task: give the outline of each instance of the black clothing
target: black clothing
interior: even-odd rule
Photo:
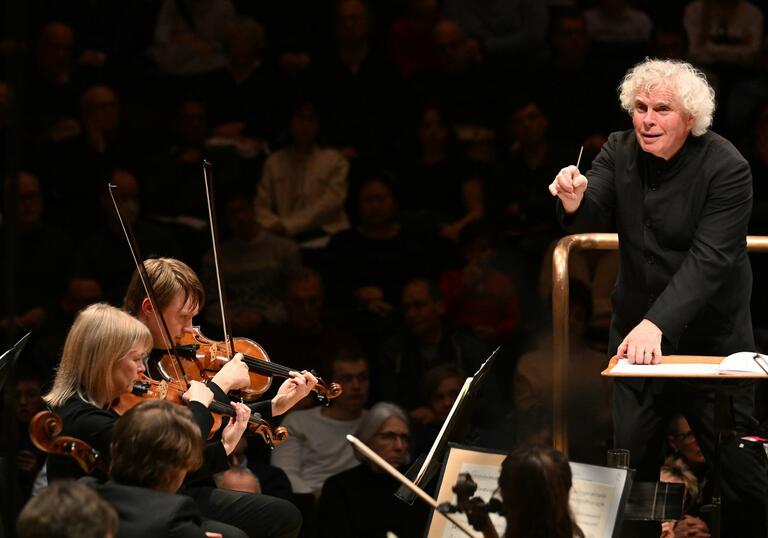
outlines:
[[[192,537],[204,538],[206,529],[203,528],[200,512],[193,500],[186,496],[153,490],[146,488],[121,484],[113,481],[101,482],[89,477],[82,479],[116,510],[119,520],[117,538],[177,537],[181,538]]]
[[[109,461],[113,427],[119,416],[110,409],[101,409],[75,396],[53,411],[61,418],[63,425],[61,435],[70,436],[83,440],[100,453],[105,460]],[[81,477],[85,474],[75,461],[66,456],[49,455],[47,467],[48,480],[52,480]],[[204,454],[204,468],[193,474],[199,479],[228,468],[227,456],[222,443],[218,442],[206,446]],[[205,406],[198,402],[190,402],[189,407],[205,441],[213,423],[213,419]]]
[[[752,203],[752,180],[748,164],[728,141],[710,131],[699,137],[689,136],[679,153],[665,162],[641,151],[633,131],[612,134],[587,175],[589,182],[582,204],[574,215],[567,217],[558,201],[558,211],[569,232],[618,230],[620,245],[620,269],[613,297],[614,307],[610,332],[609,354],[613,354],[625,336],[645,317],[662,330],[662,354],[724,355],[754,349],[749,303],[752,279],[745,241]],[[710,466],[714,460],[715,433],[713,429],[714,396],[705,384],[660,379],[651,381],[618,379],[614,387],[615,446],[629,449],[638,480],[656,480],[662,459],[666,424],[676,410],[684,413]],[[762,464],[732,443],[722,449],[725,536],[765,535],[768,483]],[[736,383],[724,386],[731,394],[737,430],[744,433],[754,402],[753,385]],[[750,507],[746,514],[735,515],[737,508]],[[746,523],[749,532],[738,527]]]
[[[322,516],[323,524],[318,526],[320,538],[328,537],[349,538],[385,538],[387,531],[391,531],[401,538],[423,536],[426,519],[426,505],[418,502],[411,506],[396,498],[393,493],[399,488],[399,482],[386,473],[372,471],[368,465],[363,464],[330,477],[324,483],[318,505],[318,513]]]
[[[242,531],[249,537],[264,537],[285,538],[297,536],[301,523],[300,513],[289,502],[264,495],[257,495],[220,489],[203,485],[213,473],[226,470],[229,466],[222,442],[217,441],[205,446],[203,468],[189,475],[180,494],[193,498],[206,521],[206,530],[238,537],[244,536],[237,531]],[[113,411],[100,409],[75,396],[54,411],[60,416],[63,422],[62,435],[68,435],[84,440],[108,459],[113,426],[118,417]],[[61,456],[50,455],[48,462],[48,480],[83,476],[82,470],[74,463]],[[214,421],[207,408],[198,402],[190,402],[189,407],[205,441]],[[217,399],[226,398],[222,391],[213,383],[209,383]]]
[[[664,355],[676,353],[722,355],[754,348],[749,305],[752,277],[746,249],[746,235],[752,203],[751,175],[748,164],[728,141],[710,131],[699,137],[690,136],[680,152],[665,165],[642,153],[632,130],[611,135],[587,175],[589,184],[580,208],[573,216],[565,217],[560,203],[558,209],[568,232],[617,230],[620,241],[620,270],[613,298],[612,338],[610,352],[614,352],[624,336],[646,317],[663,331],[662,351]]]

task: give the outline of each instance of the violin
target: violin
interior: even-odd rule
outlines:
[[[188,375],[195,375],[198,371],[206,379],[212,378],[230,359],[232,350],[243,354],[243,362],[249,367],[250,387],[240,390],[240,396],[246,401],[256,400],[271,386],[272,376],[286,378],[290,377],[290,372],[298,370],[272,362],[263,347],[248,338],[236,337],[231,340],[232,346],[208,338],[202,334],[199,327],[193,327],[191,332],[185,334],[178,343],[177,350],[182,362],[182,368],[187,369],[184,363],[189,359],[196,364]],[[336,383],[327,384],[317,375],[318,384],[312,389],[320,403],[326,406],[343,392],[341,386]],[[173,367],[167,362],[175,359],[167,354],[160,362],[164,370]]]
[[[128,410],[146,399],[162,399],[178,405],[187,405],[182,397],[186,390],[178,383],[174,381],[158,381],[142,374],[134,383],[132,391],[119,396],[112,405],[112,409],[121,416]],[[282,426],[274,428],[264,419],[259,414],[254,412],[248,419],[248,431],[260,435],[265,442],[271,449],[279,445],[288,438],[288,430]],[[213,400],[209,408],[214,420],[212,427],[207,439],[211,439],[221,426],[224,416],[234,419],[236,412],[230,405]]]
[[[48,410],[44,410],[37,413],[30,422],[29,429],[30,438],[35,446],[42,451],[51,454],[68,456],[73,458],[85,473],[90,474],[97,470],[108,475],[108,465],[100,453],[84,441],[73,437],[60,435],[64,424],[59,416]]]

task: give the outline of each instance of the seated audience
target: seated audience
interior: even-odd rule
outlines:
[[[413,437],[413,444],[411,452],[415,455],[426,454],[431,447],[457,398],[467,376],[453,365],[439,365],[428,371],[424,377],[424,392],[432,414],[425,425],[415,431]]]
[[[685,488],[683,507],[684,518],[677,521],[663,521],[661,538],[675,538],[675,536],[688,536],[708,538],[710,534],[708,525],[698,516],[703,492],[697,478],[682,458],[674,456],[668,456],[660,470],[659,482],[676,483],[683,484]]]
[[[152,53],[159,69],[162,73],[170,75],[197,75],[207,73],[226,64],[226,59],[222,50],[226,29],[234,21],[235,11],[230,0],[165,0],[161,5],[155,24],[155,41]]]
[[[435,25],[440,19],[437,0],[407,0],[406,5],[406,13],[392,23],[388,31],[387,42],[390,57],[404,79],[408,79],[415,73],[434,66],[436,62],[435,52],[432,46],[432,34]]]
[[[16,527],[17,538],[117,538],[118,517],[114,509],[87,485],[70,480],[54,483],[27,503],[19,516]]]
[[[393,496],[401,484],[367,459],[361,458],[363,463],[328,478],[324,484],[318,504],[318,513],[322,515],[324,524],[319,527],[318,537],[365,538],[385,538],[389,532],[402,537],[423,535],[426,509],[421,503],[410,506]],[[408,420],[404,411],[395,405],[387,402],[381,402],[374,405],[359,425],[354,435],[395,468],[404,471],[408,463],[409,446],[410,438]]]
[[[310,494],[318,496],[324,482],[329,476],[352,467],[355,461],[352,449],[344,435],[354,432],[366,414],[364,407],[368,400],[369,372],[366,360],[358,355],[346,353],[339,355],[329,362],[328,377],[341,385],[344,392],[327,407],[319,406],[289,413],[281,424],[288,429],[289,438],[272,452],[271,463],[285,471],[290,479],[294,494]]]
[[[301,241],[324,237],[349,226],[343,205],[347,192],[347,177],[349,165],[346,159],[336,150],[319,147],[317,142],[319,125],[317,110],[310,101],[302,101],[293,108],[290,124],[290,145],[271,154],[265,163],[262,176],[257,188],[256,201],[257,220],[266,230]]]
[[[440,364],[450,364],[467,372],[475,372],[483,360],[487,358],[489,346],[466,333],[455,330],[445,321],[445,306],[438,287],[428,280],[416,279],[404,285],[402,293],[402,302],[404,314],[404,326],[398,333],[383,344],[380,351],[378,362],[377,399],[393,401],[407,410],[415,426],[429,422],[432,415],[420,389],[424,384],[424,375],[431,368]]]
[[[301,259],[298,248],[292,241],[261,228],[255,218],[253,204],[244,196],[234,196],[225,203],[225,216],[231,237],[219,245],[219,268],[225,291],[233,332],[242,336],[252,337],[256,329],[263,323],[285,323],[286,315],[279,291],[284,288],[284,277],[301,265]],[[203,258],[201,278],[209,295],[204,313],[206,322],[216,327],[222,327],[221,314],[213,255],[210,250]]]
[[[459,240],[459,247],[466,264],[462,268],[443,273],[440,279],[440,286],[445,307],[446,318],[453,326],[466,328],[479,338],[496,343],[508,342],[518,329],[519,317],[516,289],[511,277],[497,269],[493,266],[496,240],[494,230],[488,223],[478,221],[469,224],[462,230]]]

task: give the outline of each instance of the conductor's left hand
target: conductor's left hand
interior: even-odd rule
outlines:
[[[661,362],[661,343],[662,331],[652,322],[644,318],[626,337],[617,350],[617,355],[620,359],[625,356],[631,364],[657,364]]]

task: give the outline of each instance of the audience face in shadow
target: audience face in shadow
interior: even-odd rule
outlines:
[[[358,360],[335,360],[332,364],[332,374],[331,378],[341,386],[343,390],[342,394],[335,399],[333,403],[333,407],[351,416],[358,416],[367,402],[369,397],[369,369],[365,360],[360,359]]]
[[[288,283],[285,301],[285,306],[289,321],[293,326],[302,331],[311,332],[318,330],[322,327],[322,317],[324,300],[322,283],[316,274],[306,274],[308,275],[293,280]]]
[[[396,416],[392,416],[382,423],[378,430],[370,440],[369,443],[370,448],[396,469],[405,465],[407,461],[410,439],[408,424]]]
[[[427,281],[417,280],[406,285],[403,290],[402,301],[406,328],[410,334],[418,339],[428,339],[433,335],[439,332],[443,322],[444,308],[442,301],[434,297],[430,289],[430,285]]]
[[[49,22],[42,30],[38,41],[37,52],[37,61],[39,72],[43,79],[58,84],[62,84],[69,81],[74,43],[73,31],[69,26],[61,22]]]
[[[690,467],[697,467],[705,464],[705,458],[697,441],[686,419],[682,416],[678,416],[673,422],[667,440],[669,445],[673,452],[677,453]]]

